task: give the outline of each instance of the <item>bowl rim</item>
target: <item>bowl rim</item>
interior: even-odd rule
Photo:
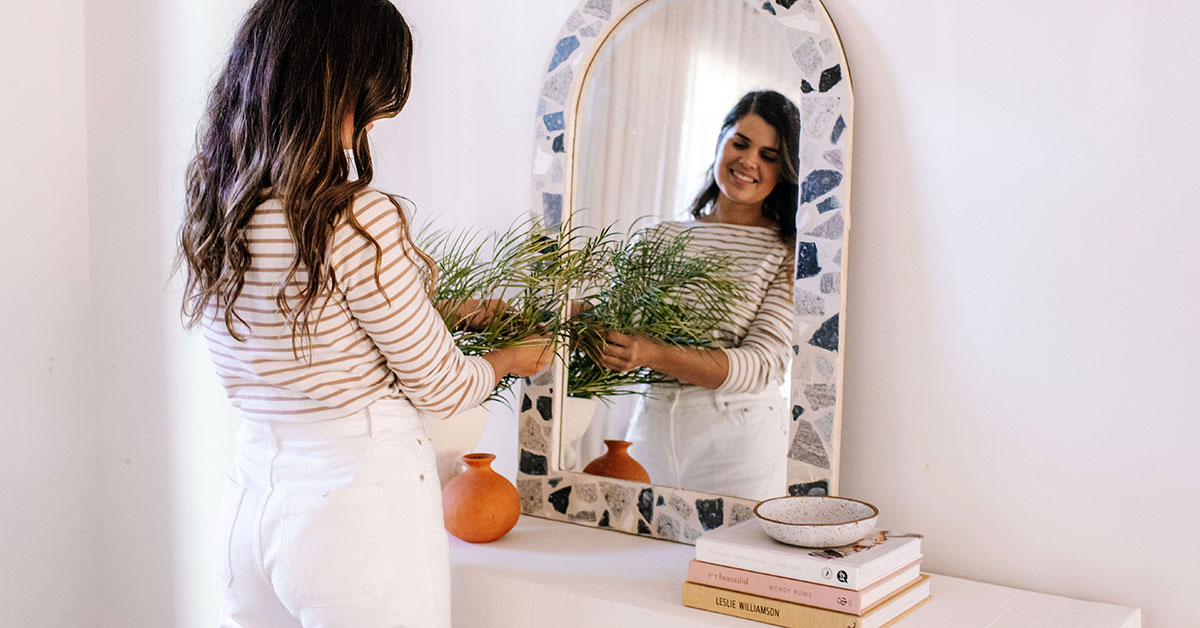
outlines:
[[[753,509],[754,515],[761,520],[767,521],[781,525],[810,527],[811,526],[839,526],[862,522],[879,516],[879,510],[876,506],[864,501],[850,498],[833,496],[781,496],[760,501]],[[808,499],[835,500],[854,502],[865,505],[871,509],[873,514],[849,521],[830,523],[799,523],[783,521],[762,515],[758,510],[762,505],[773,501],[796,499]]]

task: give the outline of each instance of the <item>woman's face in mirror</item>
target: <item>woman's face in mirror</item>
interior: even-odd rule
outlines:
[[[722,197],[738,205],[759,207],[772,191],[780,177],[779,150],[779,139],[777,131],[760,116],[751,112],[736,122],[722,137],[714,162],[714,176]]]

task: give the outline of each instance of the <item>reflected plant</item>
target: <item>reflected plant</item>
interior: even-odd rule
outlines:
[[[702,348],[716,341],[721,323],[729,318],[744,298],[744,289],[733,273],[735,258],[725,253],[698,250],[691,246],[693,237],[689,231],[674,237],[659,229],[649,229],[619,242],[606,233],[590,250],[587,267],[576,283],[580,313],[569,319],[564,327],[571,347],[568,369],[567,395],[585,398],[604,398],[627,394],[639,394],[634,385],[668,381],[666,376],[644,367],[621,373],[605,367],[601,361],[608,329],[643,336],[666,344]]]

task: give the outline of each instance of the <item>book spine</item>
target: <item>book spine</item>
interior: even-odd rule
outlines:
[[[736,545],[717,542],[702,537],[696,541],[696,560],[727,566],[855,591],[860,590],[858,568],[839,566],[828,561],[795,555],[783,556],[740,545]]]
[[[860,617],[729,590],[721,589],[686,581],[683,586],[683,602],[685,606],[753,620],[787,628],[858,628],[862,625]]]
[[[697,583],[770,598],[857,615],[862,615],[862,596],[859,592],[835,589],[817,584],[692,560],[689,565],[688,580]]]

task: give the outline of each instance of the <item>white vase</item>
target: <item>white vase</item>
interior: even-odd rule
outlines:
[[[586,432],[596,412],[598,401],[590,398],[566,397],[564,405],[564,414],[561,428],[562,432],[562,453],[561,462],[564,469],[575,470],[580,465],[579,454],[580,441]]]
[[[479,405],[443,420],[423,416],[424,427],[433,447],[436,457],[438,474],[442,487],[460,473],[462,465],[461,459],[463,455],[474,451],[483,433],[490,411],[487,405]]]

